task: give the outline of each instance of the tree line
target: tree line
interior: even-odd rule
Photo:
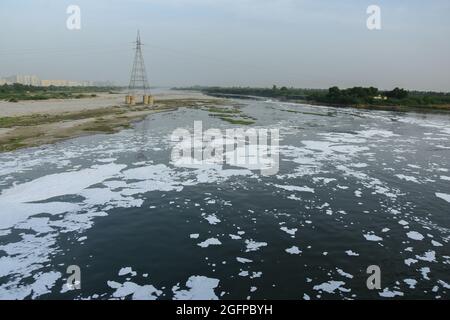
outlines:
[[[280,99],[281,100],[291,100],[312,102],[329,104],[334,105],[384,105],[420,107],[438,105],[450,105],[450,93],[410,91],[398,87],[391,90],[383,90],[373,87],[355,87],[344,89],[335,86],[328,89],[312,89],[279,87],[275,85],[270,88],[234,87],[222,88],[224,87],[195,87],[208,94],[225,94],[255,96]]]

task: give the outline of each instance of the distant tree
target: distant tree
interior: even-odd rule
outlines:
[[[341,89],[340,91],[339,87],[335,86],[330,88],[329,89],[328,96],[331,97],[336,98],[340,96],[341,96]]]
[[[379,95],[379,89],[374,87],[371,87],[368,89],[371,96],[374,97]]]
[[[406,90],[402,89],[401,89],[397,87],[394,90],[386,92],[385,94],[388,98],[399,99],[405,99],[408,97],[408,93]]]

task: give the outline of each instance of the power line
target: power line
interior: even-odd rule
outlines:
[[[139,31],[138,31],[135,50],[135,56],[132,70],[130,79],[129,88],[130,94],[139,92],[139,90],[143,90],[145,96],[149,90],[149,86],[146,69],[144,60],[142,52],[142,45]]]

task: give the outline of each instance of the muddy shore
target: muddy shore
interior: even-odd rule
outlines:
[[[142,105],[128,106],[124,104],[126,94],[100,94],[96,97],[82,100],[58,100],[36,101],[25,101],[17,103],[5,102],[0,102],[0,152],[6,152],[18,149],[48,144],[80,136],[101,133],[114,133],[131,126],[137,121],[141,120],[154,113],[171,111],[181,107],[191,107],[220,104],[223,99],[218,99],[194,92],[169,92],[155,94],[155,104],[151,107]]]

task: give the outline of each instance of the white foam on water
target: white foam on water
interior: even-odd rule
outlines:
[[[23,300],[27,298],[31,298],[34,299],[40,296],[51,292],[51,290],[55,285],[57,280],[61,278],[61,273],[52,271],[43,273],[41,272],[34,275],[33,278],[34,282],[28,285],[22,285],[20,286],[12,284],[11,286],[4,285],[0,286],[0,296],[1,300]]]
[[[337,269],[338,274],[344,277],[351,279],[353,279],[353,275],[349,274],[350,273],[345,272],[341,269],[337,268],[336,271]]]
[[[414,264],[418,262],[418,260],[410,258],[409,259],[405,259],[404,262],[407,266],[412,266],[410,265]]]
[[[131,267],[123,267],[125,268],[121,268],[118,274],[120,276],[130,275],[134,277],[135,275],[136,277],[137,273],[133,271]]]
[[[116,158],[106,158],[102,159],[97,159],[98,162],[105,163],[111,163],[116,161],[118,159]]]
[[[370,177],[369,175],[363,172],[354,170],[344,165],[337,165],[336,168],[343,172],[344,176],[352,177],[356,179],[367,189],[373,189],[373,194],[380,194],[385,196],[393,200],[396,200],[398,195],[400,191],[391,188],[379,180],[380,179]]]
[[[30,202],[42,201],[66,195],[81,195],[85,189],[92,185],[99,183],[108,178],[118,175],[125,165],[109,164],[107,165],[95,166],[91,168],[78,171],[54,174],[38,178],[32,181],[16,185],[11,188],[4,190],[0,196],[0,205],[5,209],[0,212],[0,229],[10,228],[32,216],[41,213],[48,213],[54,215],[63,213],[80,211],[80,205],[63,202],[31,203]]]
[[[41,201],[60,196],[77,194],[92,185],[99,183],[108,178],[116,176],[122,169],[126,168],[126,165],[108,164],[109,165],[94,166],[91,168],[78,171],[68,172],[53,174],[38,178],[32,181],[17,185],[9,189],[3,191],[0,197],[0,202],[7,206],[11,203],[25,203]]]
[[[290,229],[286,227],[281,227],[280,230],[281,230],[292,236],[295,236],[296,232],[297,234],[298,229],[296,228]]]
[[[333,178],[318,177],[315,177],[314,176],[313,181],[317,183],[318,182],[323,182],[323,184],[327,185],[332,182],[337,181],[337,179]]]
[[[371,241],[376,242],[383,241],[383,238],[380,237],[373,234],[367,234],[363,235],[364,237],[367,241]]]
[[[283,189],[289,191],[293,191],[311,193],[315,193],[314,189],[312,188],[306,187],[302,187],[290,185],[275,185],[275,187]]]
[[[391,290],[390,290],[387,288],[386,288],[382,291],[384,292],[379,293],[380,296],[384,298],[393,298],[398,297],[396,296],[403,297],[404,295],[404,293],[399,291]]]
[[[10,228],[24,221],[28,218],[35,215],[42,213],[46,213],[52,215],[56,215],[73,212],[76,212],[80,210],[80,206],[76,204],[67,203],[63,202],[51,202],[47,203],[3,203],[0,205],[5,205],[4,209],[0,214],[0,229]]]
[[[424,280],[430,280],[430,278],[428,276],[431,271],[432,270],[428,267],[424,267],[420,269],[420,271]]]
[[[423,261],[430,262],[436,262],[436,252],[432,250],[430,250],[426,252],[422,256],[416,255],[416,259]]]
[[[335,293],[336,290],[343,292],[349,292],[352,290],[344,288],[345,282],[339,281],[334,281],[332,280],[313,287],[313,289],[317,291],[321,291],[326,292],[331,294]]]
[[[433,246],[437,247],[441,247],[444,245],[434,240],[431,241],[431,242]]]
[[[286,252],[292,255],[299,255],[303,252],[296,246],[294,246],[285,250]]]
[[[418,179],[414,177],[401,174],[397,174],[396,177],[402,180],[404,180],[410,182],[421,183],[417,180]]]
[[[319,151],[325,154],[341,153],[349,155],[356,154],[361,152],[371,150],[367,147],[363,147],[354,145],[340,145],[330,141],[302,141],[306,148],[312,150]]]
[[[92,226],[94,217],[108,215],[93,208],[100,205],[108,209],[116,207],[128,208],[142,206],[143,200],[130,197],[151,191],[180,191],[184,185],[193,185],[193,180],[184,179],[193,172],[176,172],[164,165],[151,165],[146,167],[124,170],[126,165],[111,164],[97,165],[87,169],[50,175],[17,185],[3,191],[0,197],[0,203],[9,209],[0,213],[0,229],[15,226],[32,230],[38,233],[52,232],[56,227],[62,232],[79,232]],[[55,233],[48,242],[45,237],[33,238],[24,234],[20,242],[1,247],[2,249],[15,248],[16,255],[0,258],[0,270],[10,270],[9,274],[19,274],[24,277],[42,267],[37,261],[47,262],[55,248],[50,245],[54,243]],[[31,201],[47,201],[53,198],[67,195],[78,195],[84,198],[81,203],[56,202],[36,203],[27,203]],[[61,219],[50,222],[48,218],[29,218],[35,214],[48,213],[54,215],[66,214]],[[0,291],[6,288],[10,291],[15,286],[19,286],[21,279],[17,277],[0,286]],[[249,174],[245,171],[231,171],[213,178],[217,180],[243,173]],[[88,188],[92,185],[103,183],[107,188]],[[2,229],[2,234],[11,233]],[[117,179],[126,179],[128,183]],[[182,178],[183,184],[179,183]],[[108,179],[113,181],[104,181]]]
[[[122,284],[117,282],[111,281],[106,282],[110,288],[117,290],[112,294],[112,297],[117,298],[125,298],[131,296],[131,300],[147,300],[149,301],[158,299],[162,292],[151,285],[139,285],[133,282],[126,281]]]
[[[412,231],[407,233],[408,238],[409,238],[413,240],[420,241],[424,240],[424,236],[418,232],[414,231]]]
[[[249,276],[249,272],[247,271],[241,271],[238,275],[241,277],[248,277]]]
[[[436,193],[436,196],[441,199],[445,200],[446,202],[450,203],[450,194],[438,193]]]
[[[16,227],[17,229],[32,230],[38,234],[42,234],[51,232],[55,230],[55,229],[50,226],[50,218],[45,217],[41,217],[37,218],[36,217],[32,217],[27,220],[17,224]]]
[[[238,257],[236,259],[238,262],[243,264],[252,263],[253,261],[249,259]]]
[[[213,214],[205,217],[204,217],[208,222],[208,223],[212,225],[216,225],[220,223],[222,221],[216,217],[217,216]]]
[[[251,279],[260,278],[262,277],[263,273],[261,272],[253,272],[251,276],[250,277]]]
[[[205,240],[205,241],[198,244],[198,246],[203,247],[201,248],[206,248],[210,246],[222,245],[222,243],[216,238],[212,238]]]
[[[218,279],[210,278],[202,276],[191,276],[186,283],[186,287],[190,289],[186,290],[180,290],[176,285],[172,290],[174,294],[173,300],[218,300],[218,296],[216,295],[214,291],[218,286],[220,282]]]
[[[385,138],[391,138],[399,135],[395,134],[391,131],[379,129],[369,129],[371,130],[358,131],[357,134],[365,138],[380,138],[378,137]]]
[[[445,289],[450,289],[450,284],[449,284],[442,280],[438,280],[438,283]]]
[[[134,197],[152,191],[181,191],[183,187],[197,184],[203,181],[215,182],[242,175],[247,176],[254,175],[250,170],[225,170],[220,166],[216,166],[194,170],[178,171],[162,164],[158,165],[148,161],[140,163],[141,167],[125,170],[128,166],[113,163],[98,165],[83,169],[49,175],[5,189],[0,196],[0,204],[8,209],[0,212],[0,234],[5,235],[11,233],[7,229],[15,226],[32,230],[40,234],[50,233],[56,230],[63,232],[81,232],[93,225],[92,218],[107,215],[105,211],[98,210],[99,205],[106,211],[113,208],[123,208],[138,207],[143,204],[143,200]],[[30,274],[43,266],[37,263],[37,257],[33,252],[40,253],[39,258],[43,263],[49,261],[51,253],[57,249],[50,246],[51,241],[45,242],[45,237],[31,239],[24,236],[20,243],[12,244],[8,247],[15,246],[18,253],[13,257],[2,257],[0,265],[20,265],[20,268],[13,268],[11,272],[22,270],[23,275]],[[123,150],[134,150],[126,142],[121,141],[122,146],[117,144],[113,150],[110,145],[97,147],[99,159],[106,159],[102,162],[116,161],[114,157],[106,158],[103,154],[123,153]],[[54,198],[68,195],[79,196],[84,199],[77,203],[61,202],[29,203],[35,201],[50,201]],[[87,150],[79,149],[65,156],[71,157],[80,156],[87,152],[95,154],[96,147]],[[59,216],[55,221],[48,218],[33,218],[32,216],[43,213]],[[3,288],[19,284],[21,278],[16,278],[8,283],[0,285]],[[48,156],[47,162],[62,162],[61,156]],[[28,161],[29,166],[45,163],[41,161],[32,163]],[[93,188],[89,187],[102,183],[106,188],[99,187]],[[22,255],[31,257],[23,260]],[[2,269],[9,270],[9,266]],[[50,238],[54,239],[55,235]]]
[[[14,218],[10,220],[0,218],[0,224],[4,223],[6,229],[14,226],[33,231],[37,235],[19,235],[23,238],[18,242],[0,246],[8,254],[0,258],[0,271],[10,270],[13,276],[8,277],[7,282],[0,285],[0,299],[5,289],[12,293],[16,287],[17,296],[25,294],[29,288],[11,278],[21,273],[31,276],[39,275],[42,268],[51,261],[50,254],[56,252],[58,248],[55,239],[58,233],[76,232],[74,239],[84,239],[78,235],[93,225],[93,217],[107,215],[107,211],[112,208],[129,207],[140,207],[144,200],[134,198],[150,191],[181,191],[184,187],[196,185],[200,183],[214,183],[224,181],[232,177],[256,177],[250,170],[224,170],[222,166],[213,165],[208,167],[196,168],[173,169],[168,166],[151,164],[147,161],[134,164],[144,167],[118,171],[108,175],[89,185],[71,193],[62,192],[61,196],[72,195],[84,197],[79,203],[68,203],[56,202],[38,203],[18,202],[16,206],[11,204],[6,214]],[[388,141],[395,135],[390,131],[370,128],[370,130],[359,131],[355,134],[339,133],[327,133],[320,136],[327,141],[316,141],[299,148],[288,146],[280,147],[288,160],[302,165],[293,172],[279,177],[286,178],[288,174],[292,178],[312,173],[317,175],[328,164],[339,166],[340,176],[346,180],[345,184],[355,185],[366,194],[381,194],[394,201],[401,192],[370,176],[369,171],[363,172],[368,165],[358,165],[362,161],[370,163],[375,157],[367,152],[379,141]],[[104,163],[116,161],[116,156],[124,150],[135,151],[137,144],[131,139],[121,142],[118,138],[113,144],[105,143],[85,149],[76,146],[64,151],[64,156],[71,159],[64,159],[56,153],[43,157],[48,151],[43,151],[39,154],[32,152],[26,161],[12,160],[8,167],[4,166],[4,162],[0,162],[0,173],[3,169],[12,173],[28,170],[34,170],[39,165],[60,163],[59,169],[68,166],[79,168],[71,165],[72,158],[81,156],[89,152],[94,156],[93,160]],[[132,284],[116,284],[116,290],[124,286],[123,291],[133,291],[132,296],[136,293]],[[446,134],[450,133],[443,125],[431,123],[434,127]],[[308,180],[327,184],[331,182],[321,178]],[[48,290],[53,285],[49,276],[44,287]],[[52,217],[31,217],[41,213],[50,213]],[[9,229],[0,230],[0,235],[9,234]],[[98,183],[103,184],[106,188],[90,186]],[[80,171],[98,168],[104,165],[84,169],[75,169]],[[442,199],[450,203],[450,195],[440,194],[448,197]],[[353,256],[359,255],[349,250],[346,255]],[[361,154],[365,160],[355,158]],[[424,124],[421,118],[416,122]],[[425,255],[427,262],[431,255]],[[255,249],[247,244],[247,249]],[[38,294],[47,290],[37,290]],[[286,184],[295,186],[296,182]],[[379,116],[384,120],[388,117]],[[303,201],[297,196],[297,201]],[[148,288],[143,291],[150,292]],[[308,191],[292,190],[302,192]]]
[[[418,282],[416,281],[418,280],[412,279],[404,279],[403,281],[408,285],[410,289],[415,289]]]
[[[353,250],[350,250],[346,251],[346,253],[348,256],[352,256],[357,257],[360,255],[358,253],[351,251]]]
[[[257,242],[253,240],[247,240],[245,241],[246,245],[246,252],[258,251],[261,248],[267,246],[267,243],[265,242]]]

